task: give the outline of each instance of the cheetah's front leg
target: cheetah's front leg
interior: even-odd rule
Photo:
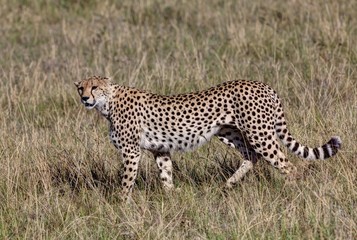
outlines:
[[[160,172],[160,178],[163,184],[164,189],[167,190],[167,191],[172,189],[173,188],[172,173],[172,163],[170,155],[170,153],[163,153],[153,152],[158,167]]]
[[[124,172],[122,180],[122,196],[123,200],[127,201],[130,197],[131,195],[132,189],[134,185],[137,174],[139,162],[140,161],[141,153],[140,148],[137,146],[130,146],[126,147],[123,147],[122,152],[123,159],[124,165]]]

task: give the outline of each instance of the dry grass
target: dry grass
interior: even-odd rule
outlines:
[[[0,238],[65,239],[265,239],[352,239],[357,237],[357,188],[357,150],[355,141],[357,137],[357,33],[356,2],[347,0],[287,1],[262,0],[224,1],[119,1],[86,1],[62,0],[14,1],[2,0],[0,6],[1,25],[0,52],[1,79],[0,92]],[[224,81],[239,78],[259,80],[268,83],[278,91],[283,100],[291,132],[303,143],[313,146],[322,144],[333,135],[340,135],[343,140],[343,148],[337,156],[327,161],[305,163],[289,153],[289,158],[304,172],[304,179],[290,184],[262,160],[253,172],[227,196],[223,196],[221,190],[225,180],[239,165],[240,155],[215,141],[194,152],[174,155],[176,169],[174,175],[175,184],[181,190],[170,195],[163,194],[154,162],[149,154],[144,155],[131,205],[118,202],[121,168],[121,160],[108,139],[106,121],[93,111],[88,113],[80,104],[73,82],[93,74],[111,76],[120,84],[135,86],[163,94],[173,94],[199,90]]]

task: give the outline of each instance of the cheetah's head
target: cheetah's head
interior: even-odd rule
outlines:
[[[79,94],[81,98],[81,102],[84,104],[87,109],[91,109],[95,107],[100,108],[104,106],[107,100],[107,98],[109,90],[110,83],[109,79],[105,77],[94,76],[74,83],[76,86]]]

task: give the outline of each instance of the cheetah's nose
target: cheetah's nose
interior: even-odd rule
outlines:
[[[82,101],[84,101],[84,102],[88,100],[90,98],[88,97],[82,97]]]

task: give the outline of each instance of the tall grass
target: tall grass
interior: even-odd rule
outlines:
[[[67,239],[256,239],[357,239],[357,188],[357,149],[355,145],[357,124],[357,33],[356,2],[346,0],[288,1],[259,0],[227,1],[79,1],[63,0],[14,1],[0,0],[0,11],[0,80],[0,238]],[[79,101],[73,82],[91,75],[111,76],[117,83],[149,90],[161,94],[174,94],[201,90],[224,81],[240,78],[263,81],[276,89],[283,100],[290,130],[299,141],[310,146],[321,145],[333,135],[340,135],[343,141],[343,148],[335,158],[318,162],[305,162],[289,153],[289,158],[302,172],[303,178],[295,182],[288,182],[265,162],[261,161],[242,183],[226,195],[222,194],[222,187],[229,176],[238,168],[242,156],[215,140],[194,152],[173,155],[175,166],[174,182],[178,190],[171,194],[166,194],[162,191],[156,167],[151,155],[145,152],[131,204],[124,204],[119,201],[121,168],[121,159],[107,137],[107,122],[94,111],[86,111]]]

